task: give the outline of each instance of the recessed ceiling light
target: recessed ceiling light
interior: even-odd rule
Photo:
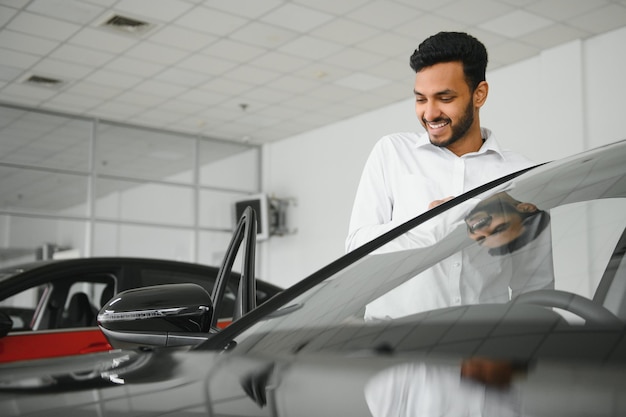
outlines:
[[[102,22],[99,26],[104,28],[131,35],[142,35],[154,28],[155,24],[145,21],[118,14],[114,14]]]
[[[46,76],[38,75],[28,75],[20,82],[24,84],[53,89],[58,89],[65,85],[66,81],[56,78]]]

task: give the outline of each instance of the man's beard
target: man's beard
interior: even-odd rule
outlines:
[[[474,109],[472,100],[470,100],[462,117],[459,122],[453,125],[450,119],[444,118],[436,119],[429,122],[445,121],[451,124],[452,134],[450,138],[443,142],[435,143],[429,133],[429,137],[431,144],[443,148],[451,145],[466,135],[474,121]],[[427,125],[426,120],[423,119],[424,124]]]

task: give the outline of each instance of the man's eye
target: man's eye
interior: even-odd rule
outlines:
[[[425,103],[426,101],[426,99],[422,98],[416,98],[416,102],[419,103]]]
[[[441,97],[441,101],[446,102],[450,102],[455,98],[451,97]]]

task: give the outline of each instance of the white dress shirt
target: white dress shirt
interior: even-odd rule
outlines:
[[[441,148],[430,144],[427,133],[419,134],[411,132],[387,135],[380,139],[374,147],[365,165],[355,198],[346,243],[346,250],[349,251],[377,237],[427,210],[430,203],[450,196],[459,196],[465,192],[505,175],[534,165],[529,159],[517,153],[502,149],[489,129],[482,128],[481,132],[485,141],[480,151],[457,156],[446,148]]]
[[[352,250],[427,210],[430,202],[450,196],[456,196],[507,174],[532,166],[531,161],[517,153],[502,150],[489,130],[481,129],[485,142],[479,151],[458,157],[449,150],[431,145],[426,134],[402,133],[385,136],[376,144],[365,166],[356,196],[346,244],[346,250]],[[456,253],[369,304],[366,309],[365,319],[395,318],[433,309],[465,304],[508,301],[511,295],[533,289],[548,288],[553,284],[550,227],[534,244],[512,256],[495,256],[488,254],[486,249],[476,245]],[[429,222],[386,245],[381,251],[394,251],[429,246],[450,233],[461,233],[468,239],[464,216],[477,201],[468,201],[445,214],[445,221]],[[527,260],[532,251],[535,261],[525,266],[520,256]],[[527,276],[535,276],[533,281],[524,281]]]

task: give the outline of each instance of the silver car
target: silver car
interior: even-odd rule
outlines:
[[[120,292],[99,311],[99,325],[115,350],[105,353],[13,363],[0,366],[0,413],[4,416],[288,416],[625,416],[626,412],[626,142],[619,142],[499,179],[430,210],[336,260],[258,307],[254,302],[254,238],[249,233],[254,216],[245,214],[222,267],[226,274],[238,249],[244,249],[244,270],[235,323],[218,332],[214,327],[222,296],[220,279],[211,293],[191,283],[157,286]]]

